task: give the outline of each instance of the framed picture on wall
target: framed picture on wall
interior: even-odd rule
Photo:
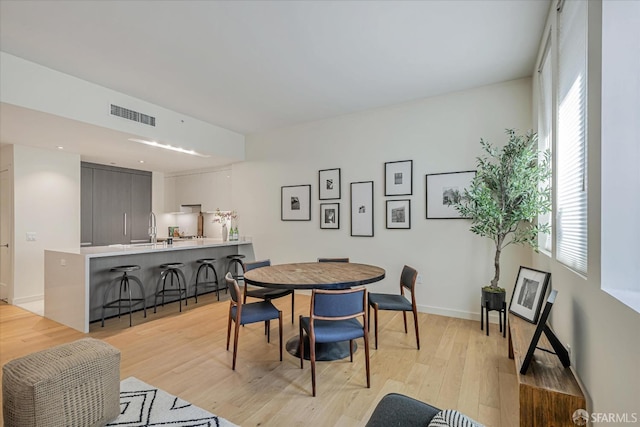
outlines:
[[[413,164],[412,160],[403,161],[385,162],[385,196],[412,195],[412,180]]]
[[[472,181],[475,177],[476,171],[465,171],[461,172],[430,174],[426,175],[426,219],[454,219],[463,218],[454,207],[453,204],[459,201],[464,195],[464,190],[470,186]]]
[[[340,203],[321,203],[320,206],[320,229],[340,229],[339,220],[340,216],[339,213]]]
[[[335,169],[319,170],[319,200],[326,200],[341,199],[341,171],[340,167]]]
[[[537,323],[542,303],[545,296],[550,277],[550,273],[521,266],[520,267],[508,311],[532,323]]]
[[[355,182],[351,183],[351,236],[366,237],[373,237],[374,233],[373,210],[373,181],[366,181],[364,182]]]
[[[408,199],[404,200],[386,200],[386,229],[411,229],[411,200]]]
[[[293,186],[281,186],[281,221],[307,221],[311,220],[310,199],[311,201],[311,185],[297,185]]]

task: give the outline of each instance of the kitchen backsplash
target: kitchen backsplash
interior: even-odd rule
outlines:
[[[158,238],[164,238],[168,237],[169,227],[179,226],[180,233],[184,233],[185,236],[197,236],[197,229],[198,213],[172,213],[168,214],[161,214],[158,218]],[[214,215],[213,213],[203,213],[204,219],[203,226],[204,236],[210,238],[221,238],[221,223],[213,223]]]

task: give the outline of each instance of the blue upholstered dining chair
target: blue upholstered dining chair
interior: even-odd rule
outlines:
[[[408,333],[406,312],[411,311],[413,312],[417,345],[418,351],[420,348],[420,341],[418,323],[416,298],[415,297],[415,287],[417,276],[417,270],[405,265],[403,268],[400,279],[400,294],[369,293],[369,328],[370,324],[370,308],[374,307],[375,339],[375,348],[378,348],[378,310],[402,311],[404,322],[405,333]],[[405,290],[409,290],[411,294],[411,302],[405,297]]]
[[[294,321],[294,317],[295,295],[293,290],[283,289],[272,289],[268,288],[250,287],[245,280],[244,293],[244,303],[248,297],[256,298],[268,301],[286,296],[291,294],[292,324]],[[247,262],[242,265],[245,273],[250,270],[271,265],[270,260],[269,259],[261,261]]]
[[[369,346],[368,342],[367,321],[367,314],[365,310],[367,295],[366,288],[353,288],[341,290],[326,290],[316,289],[312,290],[310,313],[309,317],[300,316],[299,328],[300,354],[300,365],[303,369],[304,351],[304,331],[308,335],[309,341],[313,396],[316,396],[316,357],[315,344],[349,341],[350,349],[350,361],[353,362],[354,339],[364,337],[364,347],[366,363],[367,388],[370,388]],[[357,319],[362,316],[362,323]]]
[[[229,348],[232,322],[235,322],[232,370],[235,370],[240,325],[261,322],[266,322],[267,334],[267,342],[271,341],[269,332],[270,320],[278,319],[279,323],[279,343],[280,361],[282,361],[283,337],[282,312],[275,307],[270,301],[267,301],[245,304],[240,297],[239,285],[230,273],[227,273],[225,277],[231,296],[229,312],[227,336],[227,352]]]

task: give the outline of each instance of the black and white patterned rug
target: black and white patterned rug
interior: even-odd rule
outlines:
[[[143,382],[132,376],[121,381],[120,390],[120,403],[121,413],[119,417],[107,425],[112,426],[128,427],[155,426],[198,427],[238,427],[224,418],[219,417],[166,392]]]

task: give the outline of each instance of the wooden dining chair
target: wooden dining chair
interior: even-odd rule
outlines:
[[[349,263],[351,259],[347,258],[318,258],[318,262],[340,262]]]
[[[375,348],[378,348],[378,310],[402,311],[404,322],[405,333],[408,333],[406,312],[410,311],[413,312],[417,345],[418,351],[420,348],[420,342],[415,292],[415,288],[417,276],[417,270],[405,265],[402,271],[400,279],[400,294],[369,293],[369,304],[368,311],[370,315],[370,307],[374,307],[375,341]],[[411,302],[405,297],[405,290],[409,290],[411,294]],[[370,316],[369,318],[369,323],[368,327],[370,327]]]
[[[279,323],[279,338],[280,360],[282,362],[283,336],[282,312],[275,307],[270,301],[265,301],[247,304],[242,301],[238,284],[229,271],[225,277],[231,296],[228,321],[227,338],[226,350],[229,350],[231,330],[231,324],[235,321],[232,370],[235,370],[236,364],[237,350],[239,334],[239,326],[252,323],[261,322],[266,322],[267,332],[267,342],[270,342],[270,334],[269,330],[270,320],[278,319]]]
[[[316,396],[316,343],[328,343],[349,341],[350,361],[353,362],[354,340],[358,338],[364,338],[364,346],[366,365],[367,388],[370,388],[370,375],[369,352],[367,325],[367,313],[365,309],[367,298],[367,293],[365,287],[340,290],[326,290],[316,289],[312,290],[310,313],[309,317],[300,316],[299,328],[300,354],[300,365],[302,370],[304,357],[304,332],[308,336],[309,342],[313,396]],[[358,319],[360,316],[363,320],[362,325]]]
[[[295,294],[293,290],[289,289],[272,289],[272,288],[249,286],[245,280],[244,293],[244,303],[248,297],[256,298],[268,301],[286,296],[291,294],[292,322],[294,323]],[[244,262],[243,267],[244,273],[250,270],[271,265],[270,259],[266,259],[266,260],[250,262]]]

